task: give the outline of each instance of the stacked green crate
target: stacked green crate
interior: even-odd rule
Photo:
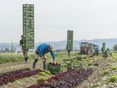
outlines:
[[[73,65],[73,69],[79,69],[83,67],[82,64],[82,57],[75,57],[77,58],[73,58],[73,63],[72,61]]]
[[[73,62],[72,64],[73,60],[74,59],[65,59],[63,60],[64,64],[64,67],[68,68],[66,69],[68,70],[73,68]]]
[[[26,49],[33,49],[34,47],[34,5],[32,4],[23,4],[23,48]]]
[[[72,51],[73,49],[73,31],[72,30],[68,30],[67,33],[67,50]]]

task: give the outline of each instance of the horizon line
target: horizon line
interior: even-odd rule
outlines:
[[[74,40],[72,41],[80,41],[85,40],[85,41],[98,40],[106,40],[113,39],[117,39],[117,38],[97,38],[93,39],[86,39]],[[55,41],[53,40],[51,41],[45,41],[35,42],[37,43],[41,43],[46,42],[44,43],[53,42],[57,42],[64,41],[68,41],[66,40],[60,40],[56,41],[55,39]],[[17,42],[0,42],[1,43],[19,43]]]

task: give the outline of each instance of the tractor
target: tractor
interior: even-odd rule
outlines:
[[[94,48],[94,44],[86,42],[82,42],[80,48],[80,54],[83,55],[90,55],[90,56],[94,55],[95,49]]]
[[[80,48],[80,54],[83,55],[88,55],[89,47],[89,43],[87,42],[82,42]]]

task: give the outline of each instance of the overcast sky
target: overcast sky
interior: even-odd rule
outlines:
[[[49,41],[55,41],[66,40],[66,36],[67,30],[74,30],[74,40],[88,39],[107,38],[117,38],[117,0],[0,0],[0,42],[19,42],[20,36],[22,33],[22,4],[34,4],[35,6],[35,40],[36,42]]]

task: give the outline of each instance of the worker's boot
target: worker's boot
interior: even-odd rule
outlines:
[[[33,69],[35,69],[36,64],[38,60],[39,59],[35,59],[33,63]]]

